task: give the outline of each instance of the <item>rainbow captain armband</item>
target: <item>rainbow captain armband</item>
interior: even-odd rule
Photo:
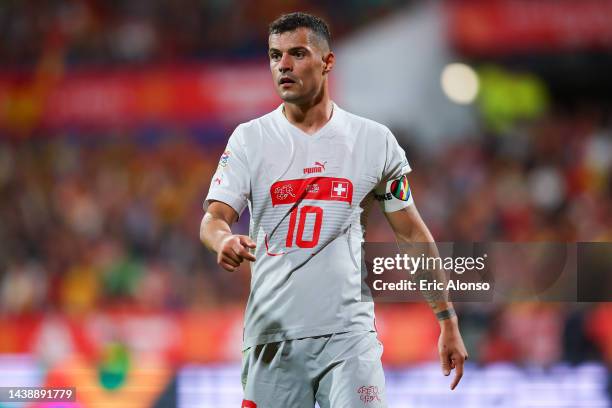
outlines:
[[[393,180],[390,180],[380,186],[375,192],[375,198],[382,203],[385,212],[393,212],[409,206],[414,203],[406,173],[398,178]]]
[[[406,175],[402,175],[399,179],[392,180],[389,188],[392,195],[396,198],[403,201],[408,201],[411,196],[411,192],[408,180]]]

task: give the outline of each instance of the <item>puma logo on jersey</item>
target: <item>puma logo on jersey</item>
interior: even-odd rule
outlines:
[[[304,173],[304,174],[321,173],[325,171],[325,166],[327,162],[327,161],[322,162],[322,163],[318,161],[315,161],[313,167],[307,167],[303,169]]]

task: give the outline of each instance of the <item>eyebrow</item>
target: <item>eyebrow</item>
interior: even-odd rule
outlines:
[[[307,48],[303,46],[297,46],[289,49],[288,52],[296,51],[301,50],[308,52],[309,52],[308,48]],[[268,53],[277,52],[281,52],[281,51],[275,48],[270,48],[268,51]]]

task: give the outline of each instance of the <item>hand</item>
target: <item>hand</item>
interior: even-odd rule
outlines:
[[[455,369],[455,376],[450,387],[453,391],[461,379],[463,375],[464,362],[468,359],[468,354],[460,334],[456,318],[445,321],[445,325],[442,326],[438,344],[439,353],[443,374],[446,376],[450,375],[452,369]]]
[[[229,234],[221,242],[217,250],[217,263],[227,271],[234,272],[239,265],[245,260],[252,261],[256,260],[255,256],[248,251],[248,248],[255,248],[256,246],[255,242],[250,237],[243,235],[233,235]]]

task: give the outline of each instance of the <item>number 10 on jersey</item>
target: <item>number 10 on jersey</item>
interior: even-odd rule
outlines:
[[[295,244],[301,248],[312,248],[316,246],[318,242],[322,225],[323,213],[323,208],[316,206],[311,206],[307,205],[302,207],[295,206],[291,212],[288,231],[286,241],[286,247],[292,247],[294,240],[294,232],[295,234]],[[312,237],[308,240],[304,239],[304,231],[307,218],[312,218],[314,215],[314,226],[312,232]],[[297,233],[295,233],[296,225],[297,220]],[[307,216],[312,213],[311,217]],[[299,222],[298,219],[298,212],[299,214]]]

